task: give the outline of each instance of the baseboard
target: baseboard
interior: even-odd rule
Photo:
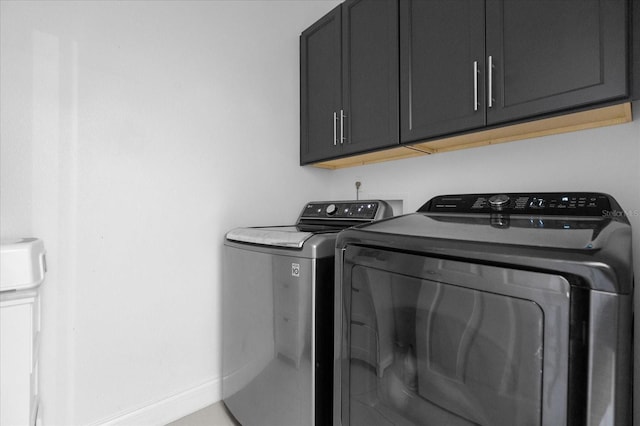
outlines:
[[[221,386],[220,379],[216,378],[197,386],[182,392],[177,393],[156,401],[152,401],[136,409],[114,415],[93,423],[89,426],[138,426],[142,425],[149,426],[163,426],[170,422],[176,420],[201,409],[218,401],[221,399]]]

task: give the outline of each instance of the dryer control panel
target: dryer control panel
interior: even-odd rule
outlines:
[[[423,205],[417,212],[457,213],[466,214],[480,213],[493,214],[497,213],[506,214],[548,215],[555,216],[600,216],[612,214],[611,196],[600,193],[572,192],[564,193],[520,193],[486,194],[446,195],[435,197]]]

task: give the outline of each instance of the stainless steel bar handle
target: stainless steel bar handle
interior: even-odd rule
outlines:
[[[340,143],[343,145],[346,139],[344,135],[344,120],[346,117],[345,113],[344,115],[344,110],[341,109],[340,112]]]
[[[473,66],[473,70],[474,98],[473,103],[474,111],[478,111],[478,61],[474,61]]]
[[[491,54],[488,58],[488,107],[491,108],[493,107],[493,60]]]
[[[334,145],[335,147],[338,143],[338,115],[337,111],[335,112],[334,113]]]

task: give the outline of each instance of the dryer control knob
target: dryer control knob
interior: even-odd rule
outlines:
[[[489,203],[492,209],[497,210],[501,210],[505,207],[508,206],[510,200],[509,196],[508,196],[504,194],[500,194],[492,196],[488,199]]]
[[[337,212],[337,208],[335,204],[329,204],[326,208],[326,214],[329,215],[333,215]]]

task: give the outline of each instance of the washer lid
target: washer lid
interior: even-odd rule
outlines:
[[[295,226],[277,226],[275,227],[267,227],[237,228],[233,229],[225,235],[228,240],[247,243],[292,248],[302,248],[305,241],[315,234],[301,231]]]
[[[21,238],[23,239],[6,240],[2,240],[0,244],[0,292],[8,291],[23,290],[37,287],[43,282],[46,270],[45,253],[44,244],[40,239],[34,238]]]

